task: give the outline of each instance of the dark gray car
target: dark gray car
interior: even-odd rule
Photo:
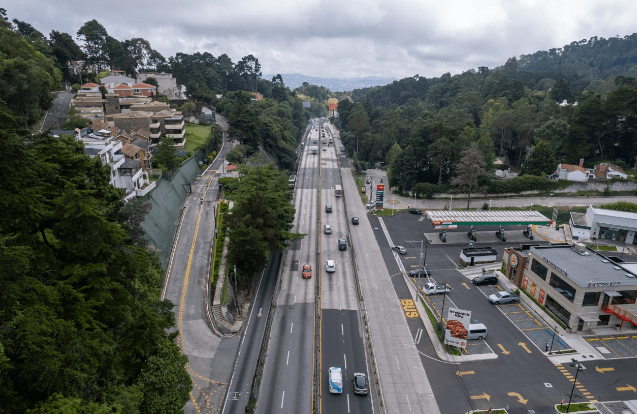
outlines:
[[[498,277],[491,273],[487,274],[484,274],[473,279],[472,281],[474,285],[497,285],[498,283]]]

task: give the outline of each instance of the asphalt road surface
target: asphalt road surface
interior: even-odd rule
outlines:
[[[66,121],[72,94],[70,91],[56,91],[52,107],[46,112],[39,130],[41,132],[51,129],[62,129],[62,123]]]

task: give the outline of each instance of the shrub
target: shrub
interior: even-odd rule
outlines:
[[[487,186],[487,192],[493,194],[516,193],[520,193],[524,191],[535,191],[546,192],[561,188],[570,184],[551,180],[546,177],[542,177],[529,175],[519,176],[511,179],[501,180],[492,180]]]

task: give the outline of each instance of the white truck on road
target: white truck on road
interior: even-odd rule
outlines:
[[[443,293],[447,293],[451,291],[451,288],[446,284],[436,284],[429,282],[423,286],[423,290],[427,295],[431,295]]]

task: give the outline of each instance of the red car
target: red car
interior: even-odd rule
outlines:
[[[303,278],[308,278],[308,279],[312,277],[312,272],[311,265],[307,264],[303,266],[302,275]]]

